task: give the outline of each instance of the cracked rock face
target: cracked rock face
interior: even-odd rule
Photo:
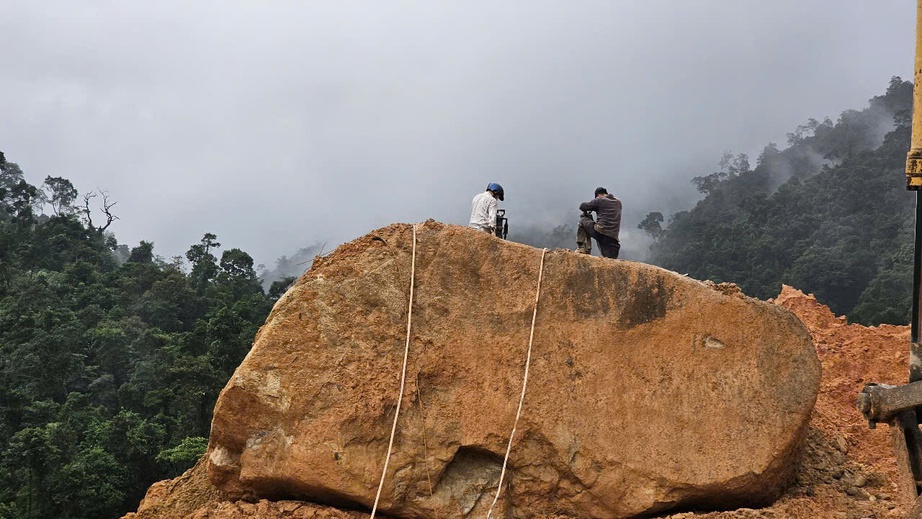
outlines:
[[[547,252],[535,329],[528,388],[495,516],[627,517],[679,508],[722,508],[771,502],[791,476],[819,386],[820,368],[808,331],[788,310],[648,265],[561,252]],[[394,224],[347,244],[314,264],[275,306],[251,351],[222,392],[216,407],[207,457],[209,477],[218,488],[237,498],[300,499],[366,510],[374,503],[398,396],[406,333],[412,249],[412,226]],[[473,229],[430,222],[418,226],[414,303],[406,387],[379,510],[392,517],[483,517],[493,499],[519,401],[542,251],[503,241]]]

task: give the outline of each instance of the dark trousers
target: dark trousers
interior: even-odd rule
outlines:
[[[620,251],[620,240],[601,233],[595,230],[595,222],[590,216],[582,216],[577,229],[577,239],[578,251],[586,253],[591,253],[591,239],[595,239],[598,244],[602,257],[614,259],[617,259]]]

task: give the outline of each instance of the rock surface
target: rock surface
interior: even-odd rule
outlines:
[[[804,455],[799,463],[794,482],[775,503],[760,509],[743,508],[719,512],[685,512],[661,517],[665,519],[745,519],[904,518],[915,500],[902,495],[895,479],[895,460],[889,445],[889,427],[883,426],[871,431],[855,408],[855,396],[866,381],[900,384],[906,381],[910,327],[885,325],[872,327],[846,323],[845,319],[834,315],[813,297],[785,286],[773,303],[791,309],[810,330],[823,368],[820,392],[813,412]],[[229,501],[209,483],[202,463],[181,477],[152,486],[137,515],[129,514],[125,519],[236,519],[243,517],[256,519],[369,517],[363,514],[296,501]],[[534,519],[560,519],[560,516],[535,515]]]
[[[546,254],[527,397],[516,434],[500,504],[509,516],[625,517],[677,508],[755,506],[775,499],[792,474],[818,390],[821,369],[807,330],[790,311],[644,264],[608,260],[561,251]],[[345,245],[316,263],[275,306],[251,351],[223,391],[216,406],[207,461],[211,481],[231,498],[301,499],[367,510],[374,501],[396,404],[405,341],[413,227],[394,224]],[[542,251],[461,227],[428,222],[418,227],[412,335],[406,389],[380,511],[397,518],[483,516],[492,500],[519,398]]]

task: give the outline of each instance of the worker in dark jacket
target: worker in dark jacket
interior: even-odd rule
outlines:
[[[622,210],[622,204],[620,200],[609,194],[606,188],[600,187],[595,190],[595,198],[587,202],[581,203],[579,208],[583,213],[577,231],[577,252],[591,254],[591,238],[596,239],[602,256],[606,258],[618,259],[620,244],[619,238]],[[594,221],[591,214],[594,210],[597,215],[597,221]]]

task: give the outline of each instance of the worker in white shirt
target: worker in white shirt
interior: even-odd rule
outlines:
[[[504,201],[504,192],[502,186],[496,183],[490,183],[487,187],[486,191],[478,194],[472,199],[472,209],[469,226],[495,235],[498,204],[497,200]]]

